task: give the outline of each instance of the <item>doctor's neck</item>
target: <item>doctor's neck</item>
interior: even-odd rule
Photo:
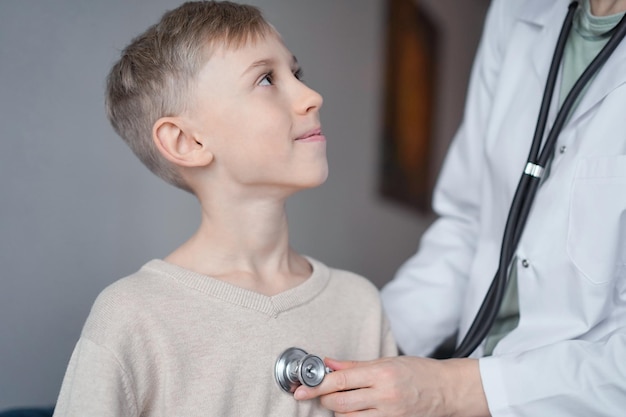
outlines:
[[[589,0],[591,13],[596,16],[606,16],[621,13],[626,11],[626,0]]]

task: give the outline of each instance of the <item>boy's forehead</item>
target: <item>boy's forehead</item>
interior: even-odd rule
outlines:
[[[216,45],[224,48],[225,49],[237,49],[265,41],[276,41],[283,43],[282,35],[272,26],[270,24],[269,26],[255,30],[225,32],[221,34],[217,34],[214,40]]]
[[[297,58],[291,53],[283,41],[279,36],[272,34],[267,34],[263,37],[258,37],[251,39],[239,46],[222,44],[215,49],[211,55],[216,58],[227,59],[236,61],[241,65],[251,65],[256,62],[269,61],[276,61],[285,62],[291,65],[297,65]]]

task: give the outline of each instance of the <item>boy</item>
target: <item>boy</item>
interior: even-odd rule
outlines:
[[[322,184],[327,176],[326,146],[319,119],[322,97],[300,81],[300,68],[276,31],[254,7],[225,2],[189,2],[165,14],[160,22],[135,39],[123,52],[120,61],[111,69],[107,86],[107,112],[113,126],[140,159],[159,177],[196,195],[203,209],[200,228],[189,240],[162,260],[151,260],[136,273],[109,286],[97,298],[70,361],[56,408],[55,416],[332,416],[315,401],[297,402],[277,386],[273,369],[278,355],[292,345],[312,353],[365,360],[397,354],[395,345],[381,307],[376,288],[363,278],[348,272],[331,269],[314,259],[300,255],[289,248],[284,199],[295,192]]]

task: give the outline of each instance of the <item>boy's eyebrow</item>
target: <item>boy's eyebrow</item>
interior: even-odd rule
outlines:
[[[272,66],[276,64],[276,60],[272,58],[267,59],[263,59],[253,62],[242,74],[242,76],[255,69],[255,68],[267,66]],[[294,54],[291,57],[291,68],[299,68],[298,61]]]

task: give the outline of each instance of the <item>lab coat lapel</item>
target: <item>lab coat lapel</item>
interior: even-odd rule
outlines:
[[[528,2],[525,8],[520,15],[520,19],[530,25],[535,26],[541,31],[537,37],[532,40],[535,42],[531,56],[532,65],[536,75],[542,84],[545,84],[547,76],[563,21],[567,13],[568,1],[549,2],[543,0]],[[559,22],[559,24],[554,24],[554,22]]]

